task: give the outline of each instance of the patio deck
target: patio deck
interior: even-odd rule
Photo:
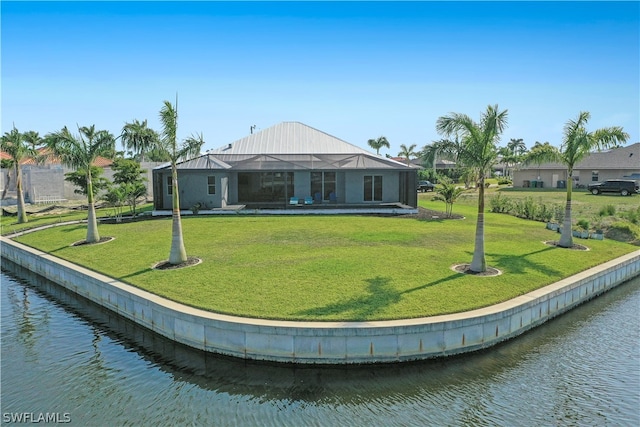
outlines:
[[[197,215],[312,215],[343,215],[347,214],[364,215],[370,214],[375,215],[395,215],[418,214],[418,208],[398,203],[366,204],[342,204],[338,203],[306,205],[302,204],[294,205],[288,205],[281,203],[274,203],[270,204],[260,203],[262,204],[230,205],[224,208],[207,209],[199,210]],[[172,210],[153,210],[152,216],[172,216]],[[191,210],[181,210],[181,215],[195,215]]]

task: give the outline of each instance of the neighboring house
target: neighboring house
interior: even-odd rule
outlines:
[[[48,159],[41,163],[37,163],[34,158],[26,158],[21,163],[24,196],[27,203],[41,203],[45,202],[50,203],[76,199],[80,200],[86,197],[73,192],[78,188],[65,180],[64,174],[73,171],[64,166],[55,158]],[[98,157],[93,165],[103,168],[105,172],[105,176],[110,179],[113,175],[110,168],[112,161],[106,158]],[[8,191],[12,192],[16,191],[14,178],[9,183]]]
[[[399,203],[413,207],[417,207],[417,168],[376,155],[321,131],[298,122],[283,122],[192,159],[180,162],[178,166],[178,184],[180,192],[180,209],[188,209],[197,204],[203,209],[225,208],[230,205],[245,205],[250,208],[286,207],[292,202],[292,197],[301,201],[310,197],[314,204],[370,205],[388,203]],[[154,206],[156,210],[172,209],[171,166],[167,164],[153,169]]]
[[[456,169],[456,163],[453,161],[442,159],[437,159],[436,164],[436,172],[444,172],[450,170]],[[431,167],[425,167],[423,159],[420,157],[409,160],[412,165],[420,169],[431,169]],[[389,158],[398,162],[406,164],[406,158],[402,157],[389,157]]]
[[[633,177],[640,175],[640,142],[631,145],[600,152],[595,152],[590,154],[574,167],[573,175],[574,187],[579,188],[587,185],[592,182],[603,181],[609,179],[621,178],[638,179]],[[532,164],[514,171],[513,187],[520,187],[533,186],[534,180],[537,187],[565,188],[566,184],[568,171],[566,166],[558,163],[544,163],[540,165]]]
[[[21,164],[25,202],[31,203],[52,203],[70,200],[86,200],[86,196],[74,192],[79,188],[66,181],[64,175],[72,170],[61,164],[59,160],[52,158],[48,159],[42,163],[37,163],[33,158],[26,158]],[[111,167],[113,160],[98,156],[93,165],[103,169],[103,176],[113,182],[114,173]],[[3,190],[8,179],[7,195],[16,191],[14,174],[12,170],[2,169],[0,185]],[[161,163],[146,162],[140,166],[146,170],[145,178],[147,179],[148,199],[153,199],[151,184],[152,169]],[[6,153],[0,152],[0,156],[4,157]]]

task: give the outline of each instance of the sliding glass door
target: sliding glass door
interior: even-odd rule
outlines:
[[[238,174],[238,199],[239,203],[274,202],[286,202],[294,193],[294,176],[293,172],[242,172]]]
[[[316,202],[327,201],[336,201],[336,172],[311,172],[311,195]]]

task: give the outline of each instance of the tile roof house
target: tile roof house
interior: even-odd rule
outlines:
[[[178,181],[181,209],[188,209],[198,203],[204,209],[224,208],[231,205],[243,205],[249,208],[288,208],[296,200],[317,206],[325,204],[356,205],[369,205],[389,203],[397,203],[413,207],[417,206],[417,168],[372,153],[326,133],[298,122],[283,122],[178,164]],[[153,170],[154,207],[157,211],[171,209],[172,202],[171,165],[163,165]]]
[[[631,145],[612,149],[605,151],[591,153],[575,166],[573,172],[574,188],[579,188],[593,182],[619,178],[640,179],[640,142]],[[544,163],[540,165],[532,164],[526,167],[521,167],[514,172],[513,187],[521,187],[532,186],[535,181],[536,186],[562,188],[566,183],[568,173],[566,166],[556,163]]]

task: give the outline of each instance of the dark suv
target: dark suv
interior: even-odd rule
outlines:
[[[588,191],[595,195],[596,195],[602,192],[606,192],[619,193],[623,196],[627,196],[639,191],[639,187],[635,181],[631,180],[612,179],[601,182],[593,183],[588,185]]]
[[[429,181],[423,180],[422,180],[418,182],[418,186],[417,188],[419,192],[421,192],[434,191],[435,185]]]

